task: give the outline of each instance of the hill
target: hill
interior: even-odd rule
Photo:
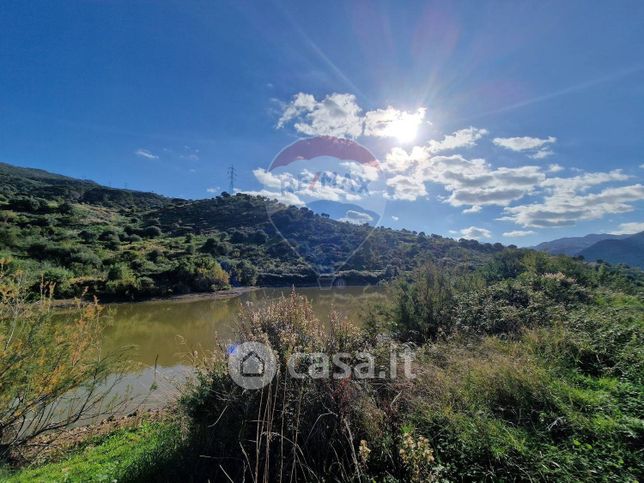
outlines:
[[[563,238],[541,243],[533,248],[550,254],[561,255],[576,256],[583,250],[590,247],[596,243],[604,240],[619,239],[628,237],[629,235],[595,234],[591,234],[581,237],[571,237]]]
[[[6,197],[14,199],[22,197],[38,197],[49,200],[61,199],[66,201],[95,204],[115,208],[132,208],[136,207],[141,209],[160,208],[172,200],[157,194],[121,189],[114,189],[102,186],[92,181],[72,178],[38,169],[19,167],[0,162],[0,194]]]
[[[578,253],[588,261],[601,260],[614,264],[625,264],[630,266],[644,268],[644,232],[633,235],[629,235],[615,239],[608,239],[600,241],[585,249]]]
[[[10,258],[14,266],[30,274],[35,291],[43,274],[45,282],[56,283],[56,296],[65,297],[82,294],[84,289],[105,299],[128,299],[218,289],[231,285],[317,285],[320,274],[328,283],[336,275],[348,283],[376,283],[412,269],[428,258],[448,267],[461,266],[470,269],[481,266],[505,248],[499,244],[482,244],[472,240],[454,240],[435,235],[339,222],[305,208],[286,206],[265,198],[241,194],[232,196],[226,193],[215,198],[195,201],[169,198],[157,194],[104,187],[92,181],[80,180],[43,171],[2,164],[0,169],[0,258]]]

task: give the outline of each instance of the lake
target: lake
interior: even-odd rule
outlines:
[[[117,385],[115,392],[128,395],[133,400],[127,407],[127,412],[136,407],[152,408],[162,406],[177,395],[180,387],[192,372],[189,355],[195,351],[202,353],[209,351],[232,339],[240,307],[244,305],[260,306],[267,301],[290,294],[290,288],[265,288],[243,293],[239,297],[221,299],[195,298],[164,300],[108,306],[109,327],[104,331],[103,351],[109,352],[130,347],[125,356],[134,362],[136,369]],[[327,320],[330,312],[335,310],[355,323],[360,322],[360,307],[371,298],[381,298],[382,288],[370,286],[366,287],[347,287],[322,290],[318,288],[298,288],[297,292],[310,300],[314,311],[321,320]]]

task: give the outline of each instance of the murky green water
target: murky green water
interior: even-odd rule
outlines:
[[[109,307],[110,324],[104,335],[104,350],[108,352],[130,347],[125,356],[136,364],[132,372],[115,389],[118,393],[128,393],[132,400],[128,407],[153,407],[163,405],[178,394],[180,386],[191,372],[189,354],[195,351],[202,353],[216,348],[219,342],[231,341],[240,306],[250,304],[258,306],[267,301],[291,293],[289,288],[271,288],[247,292],[238,297],[226,299],[201,299],[173,300],[114,305]],[[322,290],[315,288],[301,288],[296,291],[306,296],[311,301],[313,309],[321,320],[327,320],[330,312],[335,310],[354,322],[359,323],[361,310],[370,298],[381,298],[382,290],[376,287],[345,287],[340,289]]]
[[[239,310],[242,305],[260,305],[267,300],[290,294],[290,290],[273,288],[247,292],[238,297],[218,300],[212,299],[174,300],[114,305],[109,308],[110,324],[105,333],[104,348],[109,351],[128,346],[133,346],[127,355],[136,362],[149,365],[168,366],[186,363],[186,354],[203,349],[212,350],[216,345],[218,340],[227,341],[232,337]],[[317,315],[322,320],[328,319],[329,312],[334,309],[353,321],[358,322],[361,303],[370,297],[378,296],[381,291],[373,287],[346,287],[342,289],[324,290],[309,288],[298,289],[297,292],[308,297]]]

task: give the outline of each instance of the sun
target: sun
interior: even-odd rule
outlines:
[[[423,121],[426,112],[424,108],[420,108],[415,112],[400,112],[398,116],[390,122],[387,128],[387,135],[396,139],[401,143],[409,143],[415,140],[417,136],[419,127]]]
[[[417,135],[419,121],[413,118],[408,118],[404,119],[399,119],[391,123],[389,127],[389,134],[397,139],[400,143],[406,143],[414,141]]]

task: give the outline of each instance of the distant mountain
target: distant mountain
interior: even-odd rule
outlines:
[[[348,203],[343,203],[326,200],[319,200],[308,203],[307,207],[316,213],[321,214],[328,214],[331,219],[342,221],[349,221],[356,224],[361,224],[366,223],[373,226],[380,220],[380,215],[373,211],[365,209],[357,205]]]
[[[630,235],[596,234],[591,234],[581,237],[573,237],[563,238],[541,243],[533,248],[550,254],[559,254],[571,256],[575,256],[584,250],[599,242],[606,240],[617,240],[629,237]]]
[[[630,266],[644,268],[644,232],[632,235],[626,235],[616,239],[615,238],[602,240],[579,252],[579,254],[589,261],[602,260],[614,264],[625,264]]]

